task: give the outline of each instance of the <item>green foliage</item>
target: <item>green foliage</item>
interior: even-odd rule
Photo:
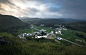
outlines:
[[[15,36],[16,36],[20,33],[17,33],[18,31],[19,30],[27,28],[29,28],[30,25],[26,23],[23,22],[17,18],[12,16],[4,15],[0,15],[0,32],[5,32],[13,34]]]
[[[86,33],[76,31],[75,33],[74,31],[75,34],[81,38],[84,38],[86,41]]]
[[[58,24],[56,23],[61,24],[67,21],[63,20],[57,19],[24,19],[26,20],[21,20],[27,23],[33,24],[39,26],[41,24],[45,24],[46,26],[44,27],[50,27],[55,25],[53,24]]]
[[[75,22],[65,23],[65,26],[68,28],[75,30],[86,32],[86,22],[84,21],[82,22]]]
[[[67,44],[68,45],[67,47],[64,43],[60,43],[53,41],[55,40],[47,39],[36,39],[32,38],[34,39],[30,39],[24,40],[28,43],[23,43],[22,40],[24,39],[20,39],[15,37],[12,38],[8,37],[4,39],[7,39],[5,40],[12,42],[12,45],[7,44],[3,45],[0,45],[0,55],[80,55],[78,54],[82,55],[86,55],[86,49],[84,48],[73,45],[69,45]],[[4,33],[4,34],[2,33],[1,35],[5,36],[5,38],[8,34],[8,36],[12,36],[10,35],[14,36],[12,34]],[[4,35],[5,34],[6,34],[6,36]]]
[[[85,33],[83,32],[74,30],[68,29],[67,31],[63,30],[62,29],[62,34],[64,35],[58,35],[57,33],[57,36],[59,36],[63,38],[67,39],[71,41],[76,42],[75,38],[76,39],[80,39],[83,40],[84,38],[77,36],[75,32]]]
[[[19,34],[24,33],[32,33],[33,31],[33,29],[28,28],[30,29],[25,28],[25,29],[18,30],[18,33],[21,33]]]
[[[16,37],[11,34],[6,32],[2,32],[4,33],[0,33],[0,37],[1,36],[5,38],[12,38]]]
[[[45,24],[45,27],[50,27],[57,28],[59,24],[64,25],[68,28],[71,29],[81,31],[86,32],[86,21],[79,20],[71,19],[63,19],[65,18],[57,19],[37,19],[33,18],[35,19],[25,19],[21,20],[27,23],[29,23],[39,26],[41,24]]]
[[[0,28],[2,29],[3,28],[7,28],[14,27],[27,25],[27,24],[22,22],[22,21],[15,17],[6,15],[0,15]]]

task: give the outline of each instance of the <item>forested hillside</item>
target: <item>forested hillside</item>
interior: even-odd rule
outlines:
[[[26,23],[23,22],[17,18],[13,16],[7,15],[0,15],[0,32],[8,32],[13,33],[11,32],[16,32],[20,29],[29,28],[30,25]]]
[[[76,30],[82,31],[86,32],[86,22],[84,21],[82,22],[73,22],[67,23],[64,25],[68,28]]]
[[[65,27],[68,27],[66,28],[77,30],[86,32],[86,21],[74,19],[68,19],[64,18],[54,19],[40,19],[34,18],[32,19],[30,18],[26,19],[23,19],[21,20],[27,23],[29,23],[39,26],[42,24],[46,25],[44,26],[46,27],[50,27],[57,28],[59,24],[61,25],[65,25]]]

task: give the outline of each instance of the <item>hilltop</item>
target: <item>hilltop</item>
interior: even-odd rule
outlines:
[[[6,28],[19,26],[22,26],[29,25],[23,22],[17,18],[13,16],[7,15],[0,15],[0,30],[2,28]]]
[[[29,28],[30,25],[28,24],[23,22],[17,18],[13,16],[7,15],[0,15],[0,32],[10,32],[11,33],[16,32],[21,29],[28,28]]]

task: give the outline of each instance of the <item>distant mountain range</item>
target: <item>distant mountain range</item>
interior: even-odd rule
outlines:
[[[29,23],[39,26],[42,24],[47,25],[44,27],[52,27],[56,28],[58,26],[56,25],[62,24],[60,25],[64,25],[68,28],[77,30],[86,32],[86,21],[82,20],[73,19],[69,18],[60,18],[56,19],[52,18],[48,18],[44,19],[45,18],[42,19],[38,18],[34,18],[30,19],[32,18],[29,18],[25,19],[20,19],[23,21],[27,23]]]
[[[66,18],[36,18],[24,17],[18,17],[22,20],[27,19],[56,19],[67,20],[73,20],[76,21],[74,20],[82,21],[86,21],[86,19],[78,19]]]

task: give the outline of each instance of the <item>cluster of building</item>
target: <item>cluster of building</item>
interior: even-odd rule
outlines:
[[[43,24],[38,25],[42,27],[46,25]]]
[[[49,36],[54,36],[55,37],[54,31],[49,32],[51,33],[46,32],[46,30],[42,29],[40,30],[38,31],[40,32],[33,32],[32,34],[28,33],[25,33],[18,35],[19,38],[26,39],[26,37],[30,37],[30,36],[34,38],[52,38]]]
[[[59,25],[58,24],[59,28],[55,28],[55,33],[58,34],[62,35],[61,30],[67,30],[67,28],[63,27],[65,26]]]
[[[49,36],[55,36],[54,31],[49,32],[51,33],[46,32],[46,30],[42,29],[38,32],[34,32],[35,34],[35,38],[52,38]]]
[[[22,39],[26,39],[26,37],[34,36],[32,34],[28,33],[24,33],[17,36]]]
[[[39,38],[46,38],[50,39],[51,37],[55,37],[56,39],[56,35],[54,35],[57,34],[63,35],[61,33],[61,30],[67,30],[66,27],[65,29],[63,25],[62,28],[59,24],[60,27],[59,28],[55,28],[55,34],[54,33],[54,31],[49,32],[51,33],[45,32],[47,31],[43,29],[39,30],[35,28],[31,25],[31,29],[32,28],[36,30],[38,30],[38,32],[33,32],[32,34],[28,33],[25,33],[18,35],[19,38],[26,39],[26,37]],[[63,38],[58,37],[57,39],[61,40]],[[44,24],[39,25],[42,26],[44,26]],[[51,28],[52,28],[52,27],[51,26]]]

